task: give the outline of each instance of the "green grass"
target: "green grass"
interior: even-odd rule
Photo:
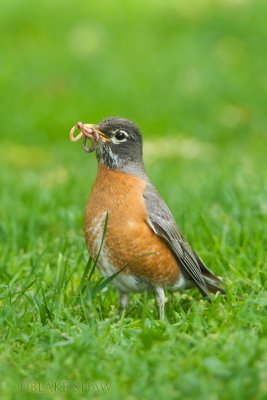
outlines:
[[[113,2],[59,1],[23,2],[3,0],[0,15],[2,33],[0,76],[1,106],[0,180],[0,397],[4,399],[44,398],[145,399],[157,398],[180,399],[267,399],[267,194],[266,33],[266,1],[181,1]],[[77,121],[95,122],[109,115],[121,115],[132,119],[141,126],[145,137],[145,161],[151,179],[169,205],[183,233],[212,270],[225,279],[227,298],[219,296],[209,305],[195,289],[169,296],[166,306],[167,322],[160,322],[152,294],[132,295],[129,310],[118,320],[118,295],[110,284],[92,298],[88,290],[79,298],[79,289],[88,258],[82,232],[84,208],[96,173],[95,157],[82,152],[80,144],[71,144],[68,139],[69,128]],[[95,285],[101,277],[97,271],[92,278]]]

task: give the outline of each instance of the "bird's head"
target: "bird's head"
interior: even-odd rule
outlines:
[[[71,140],[78,140],[83,134],[84,146],[84,150],[90,152],[96,149],[96,155],[99,162],[111,169],[125,170],[130,167],[138,165],[143,168],[143,145],[141,132],[137,126],[132,122],[123,118],[111,117],[105,119],[98,124],[86,124],[78,123],[71,132]],[[81,133],[74,138],[73,133],[75,127],[81,129]],[[90,139],[92,143],[92,146],[89,150],[86,145],[86,139]]]

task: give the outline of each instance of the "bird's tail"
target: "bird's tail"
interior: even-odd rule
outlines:
[[[217,284],[211,279],[204,275],[203,276],[203,277],[209,292],[216,294],[218,292],[225,294],[225,292],[224,288],[223,288]],[[221,284],[223,283],[221,280]]]
[[[219,293],[225,294],[225,290],[220,286],[224,283],[222,279],[222,278],[216,275],[211,271],[210,271],[201,259],[195,254],[199,266],[203,277],[209,292],[214,293],[221,292]]]

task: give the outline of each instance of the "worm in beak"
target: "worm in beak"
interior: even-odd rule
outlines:
[[[97,126],[93,124],[83,124],[82,122],[78,122],[77,124],[73,126],[70,132],[70,140],[74,142],[78,141],[82,136],[83,138],[83,150],[90,153],[94,151],[95,149],[95,143],[99,141],[100,137],[105,141],[109,140],[107,136],[97,128]],[[91,142],[91,146],[89,149],[87,146],[87,142],[88,138]],[[81,131],[75,136],[74,137],[74,133],[78,128]]]

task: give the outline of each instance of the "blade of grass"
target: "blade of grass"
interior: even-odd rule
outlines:
[[[41,291],[44,304],[44,307],[46,311],[47,316],[50,322],[52,321],[52,315],[47,304],[47,303],[44,291],[41,283],[39,283],[39,284]],[[40,315],[41,317],[41,321],[43,321],[42,315]]]
[[[129,261],[118,271],[109,277],[105,279],[100,281],[93,289],[92,293],[92,297],[96,297],[94,296],[100,291],[117,276],[125,269],[134,261],[138,259],[144,258],[144,257],[156,254],[160,254],[157,252],[150,252],[136,257]]]
[[[25,284],[18,295],[16,297],[11,303],[11,305],[15,304],[19,298],[25,294],[25,293],[29,288],[30,287],[36,282],[36,279],[34,279],[34,280],[27,284],[27,285]]]
[[[103,233],[101,240],[101,242],[97,256],[92,268],[90,272],[90,274],[88,278],[88,281],[90,281],[92,277],[98,262],[99,258],[102,248],[105,236],[107,231],[108,221],[108,211],[106,214],[104,226]]]

